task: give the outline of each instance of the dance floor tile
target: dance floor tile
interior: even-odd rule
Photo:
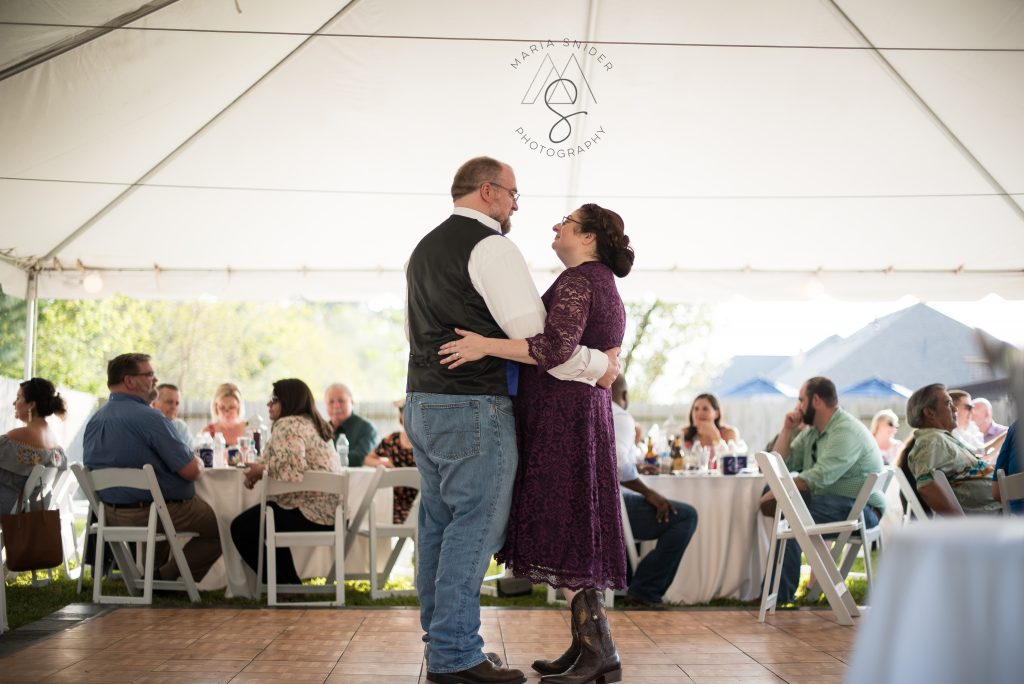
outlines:
[[[417,609],[247,610],[167,609],[130,608],[111,611],[0,659],[0,679],[6,684],[37,682],[118,682],[204,684],[286,681],[292,684],[426,684],[424,652]],[[829,684],[842,682],[857,629],[836,624],[828,611],[789,611],[771,616],[766,624],[757,624],[756,613],[748,610],[695,610],[637,611],[611,611],[610,620],[623,665],[623,681],[633,684]],[[483,609],[481,633],[487,650],[496,652],[509,666],[523,670],[531,684],[539,682],[541,676],[529,667],[535,659],[559,657],[570,642],[568,610]]]

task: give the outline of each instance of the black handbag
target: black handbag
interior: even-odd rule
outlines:
[[[21,571],[49,569],[61,564],[63,560],[63,545],[60,527],[60,512],[55,510],[39,510],[22,513],[0,515],[0,526],[2,526],[6,565],[10,571]]]

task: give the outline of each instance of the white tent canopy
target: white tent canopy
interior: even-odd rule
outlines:
[[[4,292],[23,295],[32,276],[43,297],[131,296],[350,299],[402,292],[402,265],[419,237],[447,215],[451,176],[465,158],[487,153],[513,165],[522,195],[512,234],[543,286],[560,266],[549,248],[551,224],[582,202],[595,201],[622,213],[637,252],[636,271],[621,283],[627,297],[653,292],[666,299],[715,300],[736,295],[787,300],[821,292],[842,298],[972,299],[991,293],[1024,299],[1024,7],[1020,0],[642,0],[491,3],[401,0],[117,0],[6,0],[0,4],[0,281]]]

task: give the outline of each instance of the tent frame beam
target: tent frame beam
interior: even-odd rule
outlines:
[[[17,74],[84,45],[113,31],[125,26],[178,1],[179,0],[154,0],[154,1],[112,19],[101,26],[88,29],[62,40],[51,46],[34,54],[7,68],[0,71],[0,82]]]
[[[61,241],[41,258],[45,261],[57,256],[60,252],[83,235],[100,220],[129,197],[140,187],[176,158],[216,122],[281,68],[312,41],[328,26],[336,21],[359,2],[359,0],[346,0],[341,8],[261,75],[252,83],[148,170],[81,225]]]
[[[938,114],[885,56],[843,9],[837,4],[837,0],[825,0],[851,31],[859,37],[889,74],[902,88],[969,163],[995,191],[999,194],[1014,213],[1024,222],[1024,209],[955,133],[949,127]]]

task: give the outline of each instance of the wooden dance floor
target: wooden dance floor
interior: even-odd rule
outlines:
[[[24,682],[179,682],[188,684],[262,682],[362,684],[418,684],[427,681],[416,609],[287,609],[271,610],[126,608],[92,618],[0,660],[0,680],[8,684]],[[827,684],[842,681],[856,629],[836,625],[829,610],[778,612],[769,624],[759,625],[753,611],[711,609],[667,611],[610,611],[614,634],[624,666],[624,682],[635,684],[749,684],[775,682]],[[568,643],[567,610],[484,608],[482,633],[489,649],[529,674],[530,683],[540,679],[528,666],[536,657],[557,657]]]

